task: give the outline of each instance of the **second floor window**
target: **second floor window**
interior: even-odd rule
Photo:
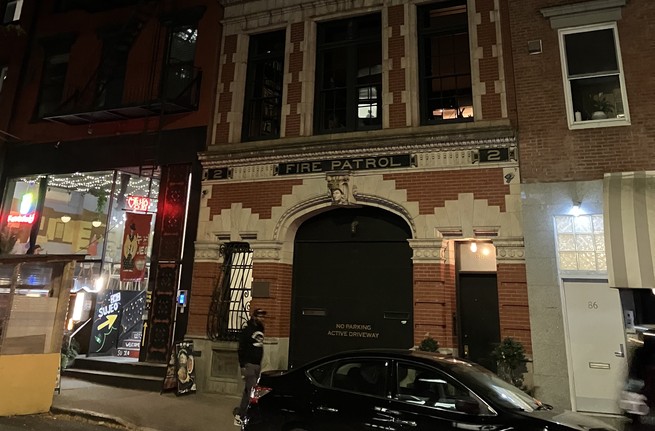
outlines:
[[[381,128],[382,108],[382,68],[381,23],[379,14],[375,14],[318,24],[318,31],[316,93],[315,98],[315,131],[320,134]]]
[[[68,70],[69,56],[69,46],[63,46],[55,43],[46,47],[46,54],[44,60],[43,72],[41,81],[38,110],[37,108],[37,115],[41,118],[56,111],[61,106],[66,79],[66,75]]]
[[[5,3],[3,18],[3,24],[8,24],[19,20],[21,15],[23,0],[10,0]]]
[[[418,20],[419,50],[420,106],[422,124],[431,124],[455,121],[472,121],[473,114],[471,70],[466,0],[450,0],[419,7],[417,12]]]
[[[197,75],[196,70],[194,65],[197,39],[198,33],[197,28],[197,24],[186,24],[173,27],[170,32],[168,48],[168,53],[165,66],[165,81],[163,91],[165,100],[191,103],[192,96],[193,82]]]
[[[246,96],[244,106],[243,141],[260,139],[275,138],[280,137],[280,122],[281,114],[285,43],[285,31],[279,31],[268,33],[252,36],[250,40],[246,86]]]
[[[567,110],[570,128],[628,124],[627,102],[616,27],[615,23],[585,27],[560,30],[560,41],[565,84],[565,92],[568,103]]]

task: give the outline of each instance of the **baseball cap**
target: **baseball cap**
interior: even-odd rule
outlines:
[[[266,316],[267,314],[267,313],[264,309],[258,308],[253,311],[253,316],[259,317]]]

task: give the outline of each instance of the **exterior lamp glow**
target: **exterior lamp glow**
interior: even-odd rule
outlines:
[[[570,214],[576,217],[580,216],[582,214],[581,203],[582,202],[574,202],[574,203],[571,209]]]
[[[471,252],[476,253],[477,251],[477,244],[476,242],[472,242],[470,246],[470,248]]]
[[[98,228],[96,227],[100,227],[102,223],[100,220],[95,220],[91,222],[92,226]]]

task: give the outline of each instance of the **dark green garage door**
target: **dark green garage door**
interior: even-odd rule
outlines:
[[[290,346],[290,366],[294,367],[328,354],[351,349],[387,347],[408,348],[413,345],[412,267],[411,262],[412,253],[407,240],[411,237],[409,227],[400,217],[377,208],[365,207],[356,209],[340,208],[326,212],[305,222],[298,230],[294,247],[292,310]]]

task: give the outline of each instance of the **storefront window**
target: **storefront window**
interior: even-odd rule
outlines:
[[[139,168],[121,170],[34,176],[9,181],[2,213],[2,229],[0,237],[0,254],[14,254],[85,255],[75,265],[67,330],[73,333],[91,320],[92,333],[88,354],[102,356],[108,355],[138,358],[141,341],[143,311],[145,307],[160,181],[157,169],[144,176]]]
[[[0,233],[0,254],[26,254],[30,247],[30,236],[34,223],[38,223],[38,215],[37,211],[39,199],[40,181],[40,177],[34,176],[18,179],[11,182],[7,189],[2,215],[2,229]]]

